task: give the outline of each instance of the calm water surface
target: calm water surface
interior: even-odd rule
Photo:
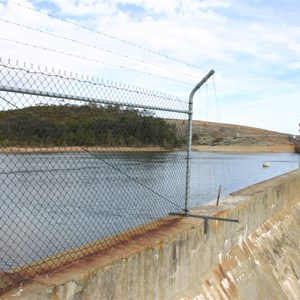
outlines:
[[[0,155],[0,271],[7,270],[13,267],[34,261],[61,251],[93,241],[165,215],[173,211],[178,211],[184,206],[185,188],[185,153],[142,153],[96,154],[100,157],[94,157],[86,153],[66,153],[34,154]],[[191,163],[191,191],[189,207],[205,204],[210,201],[216,199],[219,186],[222,186],[222,196],[261,181],[300,168],[300,155],[291,153],[271,154],[233,154],[201,152],[193,152]],[[267,161],[271,163],[269,168],[263,168],[262,164]]]
[[[213,153],[211,152],[193,152],[192,157],[191,199],[190,205],[195,206],[207,203],[209,201],[217,198],[219,185],[221,185],[221,195],[225,196],[232,192],[246,187],[253,184],[282,174],[296,169],[300,167],[300,155],[293,153],[274,153],[258,154],[254,153],[250,154]],[[270,167],[264,168],[263,165],[264,162],[270,162]]]

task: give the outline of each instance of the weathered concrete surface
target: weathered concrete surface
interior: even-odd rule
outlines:
[[[300,240],[300,169],[238,192],[224,199],[219,207],[209,206],[194,209],[190,213],[239,219],[240,223],[233,223],[217,221],[209,221],[209,234],[204,234],[203,219],[186,218],[154,233],[149,233],[142,237],[97,255],[92,256],[74,263],[51,274],[37,277],[35,281],[11,291],[0,299],[21,299],[32,300],[41,299],[62,300],[97,299],[266,299],[300,299],[300,262],[299,258]]]
[[[203,275],[186,289],[178,294],[174,299],[282,299],[300,299],[300,202],[291,206],[286,207],[266,222],[245,240],[242,240],[236,245],[225,255],[221,254],[219,263]]]

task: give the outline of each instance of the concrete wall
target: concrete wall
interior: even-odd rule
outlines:
[[[4,295],[1,299],[44,299],[61,300],[100,299],[296,299],[300,292],[300,169],[255,185],[235,193],[223,199],[218,207],[212,205],[193,209],[192,214],[239,219],[239,224],[219,221],[209,221],[208,233],[204,234],[204,220],[194,218],[186,218],[154,233],[149,233],[144,236],[105,252],[76,262],[65,268],[46,276],[39,276],[34,282],[18,288]]]

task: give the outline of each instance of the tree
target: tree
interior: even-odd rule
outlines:
[[[52,105],[50,106],[36,106],[13,110],[0,112],[0,142],[3,147],[8,145],[13,146],[128,146],[132,147],[149,146],[161,146],[169,149],[180,146],[184,142],[177,138],[176,126],[161,118],[156,118],[153,113],[145,110],[141,111],[137,109],[127,108],[123,108],[111,105],[107,106],[86,105],[78,106],[72,105],[58,106]]]

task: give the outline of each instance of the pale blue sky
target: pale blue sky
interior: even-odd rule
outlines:
[[[195,118],[259,127],[276,131],[297,134],[300,120],[300,1],[296,0],[124,0],[117,1],[67,0],[41,1],[37,0],[0,1],[0,38],[1,56],[5,57],[88,74],[101,78],[148,88],[176,95],[187,99],[192,88],[212,67],[216,72],[205,88],[195,98]],[[17,44],[3,39],[8,39],[33,44],[95,59],[90,61]],[[95,46],[96,48],[88,47],[13,24],[12,22],[49,32]],[[34,10],[39,10],[93,29],[101,33],[88,31],[39,13]],[[100,63],[100,61],[111,62],[120,66],[152,73],[152,76],[111,67]],[[156,77],[156,75],[177,80],[173,81]],[[179,63],[166,57],[174,58],[186,64]],[[144,48],[160,53],[160,55],[147,51]],[[113,52],[101,51],[100,47]]]

